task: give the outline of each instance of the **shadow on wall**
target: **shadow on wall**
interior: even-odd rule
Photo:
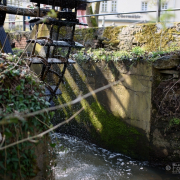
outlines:
[[[59,129],[60,131],[78,136],[89,140],[99,145],[108,149],[123,153],[132,157],[140,159],[148,159],[149,147],[150,118],[151,94],[151,83],[149,79],[152,75],[150,66],[139,63],[137,66],[130,66],[129,62],[119,62],[115,63],[112,61],[107,62],[103,61],[98,63],[92,62],[83,62],[79,61],[76,65],[69,65],[69,66],[65,74],[65,85],[61,84],[60,87],[62,94],[58,99],[57,104],[62,104],[74,100],[80,93],[84,94],[120,79],[124,77],[124,80],[115,86],[100,92],[95,95],[83,100],[78,104],[56,111],[53,121],[54,124],[56,124],[71,116],[71,115],[82,107],[84,107],[84,111],[71,122],[65,125]],[[42,30],[38,33],[38,37],[43,36],[49,36],[49,27],[41,26]],[[45,49],[36,45],[36,52],[45,57]],[[56,82],[56,78],[50,75],[47,80],[49,81]],[[64,37],[67,33],[66,29],[61,29],[61,36]],[[61,72],[61,66],[55,65],[52,67]],[[30,38],[35,37],[35,26]]]
[[[77,104],[57,111],[53,121],[56,124],[71,116],[74,113],[82,107],[84,107],[84,111],[71,122],[63,126],[58,130],[61,132],[71,134],[88,140],[97,144],[110,150],[117,151],[138,159],[149,159],[149,142],[148,138],[149,132],[149,124],[150,118],[142,119],[137,119],[139,115],[138,112],[138,108],[141,98],[145,98],[142,106],[143,108],[139,110],[144,112],[146,116],[150,115],[143,110],[150,111],[147,106],[151,106],[148,101],[149,96],[145,97],[145,92],[138,91],[137,83],[139,80],[140,73],[135,78],[132,70],[130,75],[128,74],[129,70],[129,65],[125,66],[124,64],[116,64],[112,61],[107,62],[99,62],[101,63],[89,62],[85,63],[79,62],[74,66],[69,66],[65,76],[65,84],[60,87],[63,94],[57,98],[60,104],[69,102],[74,99],[82,92],[83,95],[91,91],[101,87],[117,80],[124,78],[123,82],[120,83],[115,86],[100,92],[95,95],[83,100]],[[118,69],[122,66],[124,67],[124,74]],[[140,86],[144,86],[145,82],[141,78]],[[149,89],[148,85],[145,90]],[[135,98],[131,96],[137,96]]]

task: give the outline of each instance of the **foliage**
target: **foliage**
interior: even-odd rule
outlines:
[[[59,55],[60,53],[62,57],[66,57],[68,52],[68,50],[67,49],[59,48],[58,47],[57,52]]]
[[[125,51],[106,51],[106,50],[102,48],[96,49],[91,49],[87,50],[84,48],[77,52],[71,55],[71,59],[72,58],[79,61],[79,62],[84,61],[89,61],[91,60],[96,62],[101,61],[111,61],[111,60],[116,62],[119,61],[126,61],[126,60],[134,62],[139,60],[152,62],[158,59],[159,57],[172,54],[179,54],[179,50],[174,49],[170,49],[165,51],[161,51],[147,52],[142,48],[137,46],[138,47],[134,47],[131,52]]]
[[[13,48],[13,50],[12,48],[13,54],[17,54],[15,55],[19,57],[22,55],[23,51],[22,49],[17,48]]]
[[[178,79],[178,81],[173,81],[172,79],[168,79],[170,80],[161,81],[156,89],[154,90],[153,95],[153,105],[156,110],[157,108],[156,117],[158,123],[158,120],[163,120],[166,125],[166,130],[164,131],[169,133],[175,130],[179,129],[180,121],[180,113],[179,111],[180,107],[179,103],[180,99],[179,94],[180,83]]]
[[[126,51],[114,51],[113,54],[115,60],[126,59],[128,59],[132,57],[130,53]]]
[[[37,76],[31,72],[26,63],[22,60],[15,56],[8,54],[0,54],[0,133],[5,136],[5,140],[4,144],[5,146],[11,143],[15,142],[28,136],[32,136],[45,130],[50,126],[50,122],[51,114],[47,113],[40,114],[31,118],[20,118],[22,113],[26,113],[36,111],[49,106],[49,103],[45,100],[44,96],[45,90],[44,84],[38,80]],[[31,142],[26,142],[14,146],[5,150],[0,150],[0,176],[2,180],[6,175],[12,179],[28,179],[36,175],[38,171],[37,166],[35,152],[35,146],[38,146]],[[8,116],[13,113],[15,114],[14,118],[8,118]],[[40,144],[41,142],[37,143]]]
[[[132,49],[132,53],[137,56],[141,56],[145,54],[145,49],[144,51],[141,47],[137,46],[133,48]]]
[[[180,119],[178,118],[174,118],[172,120],[171,118],[169,125],[171,126],[169,127],[175,126],[180,124]]]

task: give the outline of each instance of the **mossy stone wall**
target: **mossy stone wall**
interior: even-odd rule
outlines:
[[[103,61],[96,62],[92,61],[84,62],[80,61],[75,65],[69,66],[65,76],[65,84],[60,87],[63,93],[58,99],[58,103],[65,103],[75,99],[80,93],[84,94],[113,82],[121,80],[121,82],[90,97],[81,101],[81,102],[58,111],[54,121],[64,120],[69,117],[83,106],[84,110],[70,123],[58,129],[62,132],[78,136],[88,140],[108,149],[128,155],[134,158],[154,161],[167,164],[176,160],[180,160],[180,153],[179,149],[180,135],[179,131],[180,119],[174,106],[174,102],[178,101],[179,96],[179,92],[176,86],[173,90],[176,100],[172,99],[173,93],[167,94],[162,94],[169,84],[170,90],[174,82],[179,88],[178,77],[178,71],[172,70],[177,68],[180,62],[180,56],[175,57],[173,56],[163,57],[154,62],[141,61],[133,63],[129,61],[120,61],[116,62],[112,61],[107,62]],[[167,108],[162,112],[155,103],[156,99],[160,105],[163,99],[165,103],[162,102],[162,107]],[[164,70],[158,69],[163,61],[164,57]],[[168,79],[170,79],[170,85],[169,83]]]
[[[173,23],[166,28],[164,24],[158,23],[150,23],[146,24],[140,24],[125,26],[113,26],[102,28],[92,28],[76,29],[74,37],[74,40],[83,44],[87,48],[95,48],[99,47],[104,48],[108,50],[125,50],[130,51],[133,47],[138,46],[142,47],[146,50],[149,51],[166,50],[176,48],[180,45],[179,43],[180,35],[180,23]],[[15,46],[18,48],[24,49],[25,45],[25,39],[31,38],[35,38],[36,30],[37,26],[34,26],[34,29],[30,32],[12,33],[8,33],[10,42],[15,42]],[[39,30],[38,37],[49,37],[49,32],[51,27],[46,25],[40,25]],[[71,27],[61,27],[59,33],[59,38],[67,37],[71,35]],[[45,57],[45,49],[38,45],[37,44],[36,50],[37,54],[38,52]],[[54,28],[53,39],[54,39],[57,33],[57,27]],[[33,44],[29,46],[28,51],[32,51]]]
[[[135,65],[130,64],[127,62],[119,62],[115,63],[112,61],[107,62],[103,61],[97,63],[89,61],[91,62],[79,62],[73,66],[69,66],[65,74],[65,85],[62,84],[60,88],[63,93],[58,98],[59,103],[65,103],[75,99],[80,93],[85,94],[91,91],[118,80],[123,80],[116,85],[100,92],[95,95],[81,101],[81,102],[58,111],[55,116],[54,123],[69,117],[75,112],[82,107],[84,108],[83,112],[70,123],[60,128],[60,132],[72,134],[88,140],[108,149],[125,154],[138,159],[149,159],[149,139],[148,141],[150,130],[151,90],[152,84],[150,80],[152,76],[151,66],[147,63],[139,63]]]

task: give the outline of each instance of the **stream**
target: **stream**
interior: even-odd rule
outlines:
[[[55,140],[55,139],[59,141],[57,149],[58,149],[57,154],[57,165],[54,170],[55,172],[55,179],[58,180],[128,180],[126,179],[133,180],[180,180],[180,174],[175,174],[177,175],[172,174],[172,169],[168,171],[154,167],[151,167],[147,161],[138,161],[131,159],[131,158],[119,153],[115,153],[99,147],[86,141],[73,136],[57,133],[52,134],[52,139]]]

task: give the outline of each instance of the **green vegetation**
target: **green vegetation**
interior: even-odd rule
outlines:
[[[93,126],[92,130],[91,130],[93,138],[94,137],[96,137],[96,140],[102,145],[108,147],[108,149],[116,150],[116,151],[121,149],[122,153],[129,155],[136,151],[135,148],[137,148],[137,144],[138,140],[143,138],[143,135],[136,130],[136,128],[132,127],[124,122],[120,119],[107,111],[98,103],[95,102],[91,104],[89,108],[85,107],[85,111],[82,112],[81,115],[80,119],[84,119],[84,123],[90,122]]]
[[[172,118],[169,123],[169,128],[179,126],[180,124],[180,119],[178,118]]]
[[[65,126],[60,130],[67,132],[66,129],[70,131],[76,130],[75,134],[78,136],[78,133],[84,132],[84,136],[81,134],[79,134],[82,137],[87,138],[89,135],[91,139],[92,137],[92,141],[96,143],[100,146],[108,149],[114,151],[120,152],[124,154],[128,155],[134,158],[142,158],[148,159],[148,151],[149,149],[148,144],[144,144],[143,148],[139,151],[139,145],[143,142],[147,142],[146,137],[143,133],[130,125],[126,124],[123,120],[104,109],[104,107],[97,102],[93,102],[92,104],[89,104],[89,101],[83,100],[80,105],[85,109],[76,118],[75,116],[75,120]],[[66,113],[71,109],[75,110],[75,109],[80,107],[78,105],[76,108],[73,105],[73,108],[71,107],[64,109],[65,116],[71,116],[68,114],[73,112]],[[61,111],[61,117],[64,115]],[[70,128],[73,127],[73,129]]]
[[[119,34],[124,26],[120,26],[116,27],[106,27],[103,34],[103,37],[107,39],[103,41],[104,44],[108,44],[114,46],[118,45],[120,41],[121,40],[117,40],[119,39],[117,38]]]
[[[165,50],[169,51],[174,50],[175,50],[179,47],[174,46],[174,47],[169,45],[169,42],[174,42],[175,40],[175,36],[174,38],[173,34],[179,34],[179,32],[174,28],[164,28],[164,24],[158,24],[158,25],[163,27],[159,31],[156,24],[152,23],[154,24],[149,24],[145,25],[142,27],[142,31],[136,33],[135,38],[138,43],[147,51],[149,52]]]
[[[23,51],[22,49],[17,48],[13,48],[12,50],[14,54],[18,57],[20,57],[22,55]]]
[[[0,133],[5,139],[4,143],[1,142],[1,147],[6,146],[15,142],[22,139],[38,134],[47,129],[51,126],[50,120],[51,116],[51,113],[42,113],[38,115],[26,118],[21,115],[25,114],[46,108],[50,105],[45,99],[44,95],[45,91],[45,87],[43,83],[39,81],[36,75],[31,72],[25,62],[16,56],[4,54],[0,54]],[[37,165],[37,152],[35,152],[36,147],[41,147],[40,149],[44,151],[43,146],[44,141],[48,141],[48,137],[46,136],[37,143],[31,141],[27,141],[23,143],[13,146],[4,150],[0,150],[0,179],[4,179],[6,176],[12,179],[28,179],[34,177],[37,173],[39,171]],[[43,173],[50,173],[51,170],[49,164],[47,163],[47,168]],[[48,149],[46,152],[48,153]]]
[[[137,46],[133,48],[132,49],[132,54],[136,55],[137,56],[143,56],[145,54],[145,50],[142,48],[138,46]]]
[[[106,51],[106,50],[102,48],[96,49],[91,49],[87,50],[84,48],[77,52],[71,55],[71,57],[80,62],[83,61],[87,61],[91,60],[97,62],[102,60],[106,61],[110,61],[111,60],[116,62],[117,61],[124,61],[126,60],[134,62],[135,61],[140,60],[144,61],[148,61],[152,62],[159,58],[159,57],[171,54],[179,54],[179,49],[172,49],[164,51],[160,51],[148,52],[143,49],[145,48],[137,47],[139,46],[135,47],[130,52],[126,51]]]

